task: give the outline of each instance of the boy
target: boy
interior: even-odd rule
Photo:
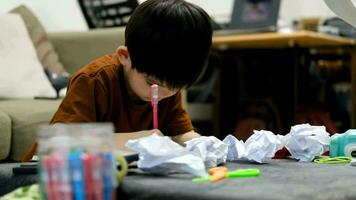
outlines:
[[[150,86],[156,83],[159,87],[159,96],[158,113],[159,129],[164,135],[171,136],[174,141],[181,144],[200,135],[194,131],[189,116],[182,107],[180,90],[190,86],[197,80],[207,64],[207,58],[210,50],[212,39],[212,29],[210,19],[206,12],[197,6],[181,0],[148,0],[138,6],[130,18],[125,31],[125,46],[119,46],[115,53],[98,58],[87,65],[72,76],[68,86],[67,94],[51,122],[53,123],[90,122],[112,122],[118,134],[125,132],[136,132],[146,130],[150,133],[154,132],[152,125],[152,108],[150,102]]]

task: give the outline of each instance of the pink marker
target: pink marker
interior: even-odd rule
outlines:
[[[153,127],[154,129],[158,129],[158,86],[157,84],[153,84],[152,86],[151,84],[151,104],[153,108]]]

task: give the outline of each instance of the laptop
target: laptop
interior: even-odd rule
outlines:
[[[280,5],[280,0],[235,0],[232,13],[230,22],[224,29],[216,30],[214,31],[214,35],[219,35],[242,34],[254,33],[267,32],[273,32],[277,31],[277,25],[279,13]]]

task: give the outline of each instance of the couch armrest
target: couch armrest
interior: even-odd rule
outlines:
[[[0,161],[6,159],[9,155],[10,154],[11,142],[12,137],[11,136],[12,127],[12,123],[11,119],[8,114],[7,114],[1,110],[0,111]]]
[[[82,32],[64,32],[50,33],[48,34],[59,56],[60,60],[66,69],[69,73],[73,73],[86,64],[90,61],[96,58],[108,53],[114,52],[118,46],[124,44],[124,27],[114,28],[99,29]]]

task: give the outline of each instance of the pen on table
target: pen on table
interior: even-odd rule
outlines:
[[[260,170],[258,169],[252,168],[250,169],[238,169],[234,171],[227,171],[225,178],[235,178],[252,177],[256,177],[260,175]],[[216,180],[212,179],[212,176],[209,176],[207,177],[193,178],[192,181],[195,182],[213,182]]]
[[[151,104],[153,108],[153,127],[154,129],[158,129],[158,86],[157,84],[153,84],[152,86],[151,84]]]

